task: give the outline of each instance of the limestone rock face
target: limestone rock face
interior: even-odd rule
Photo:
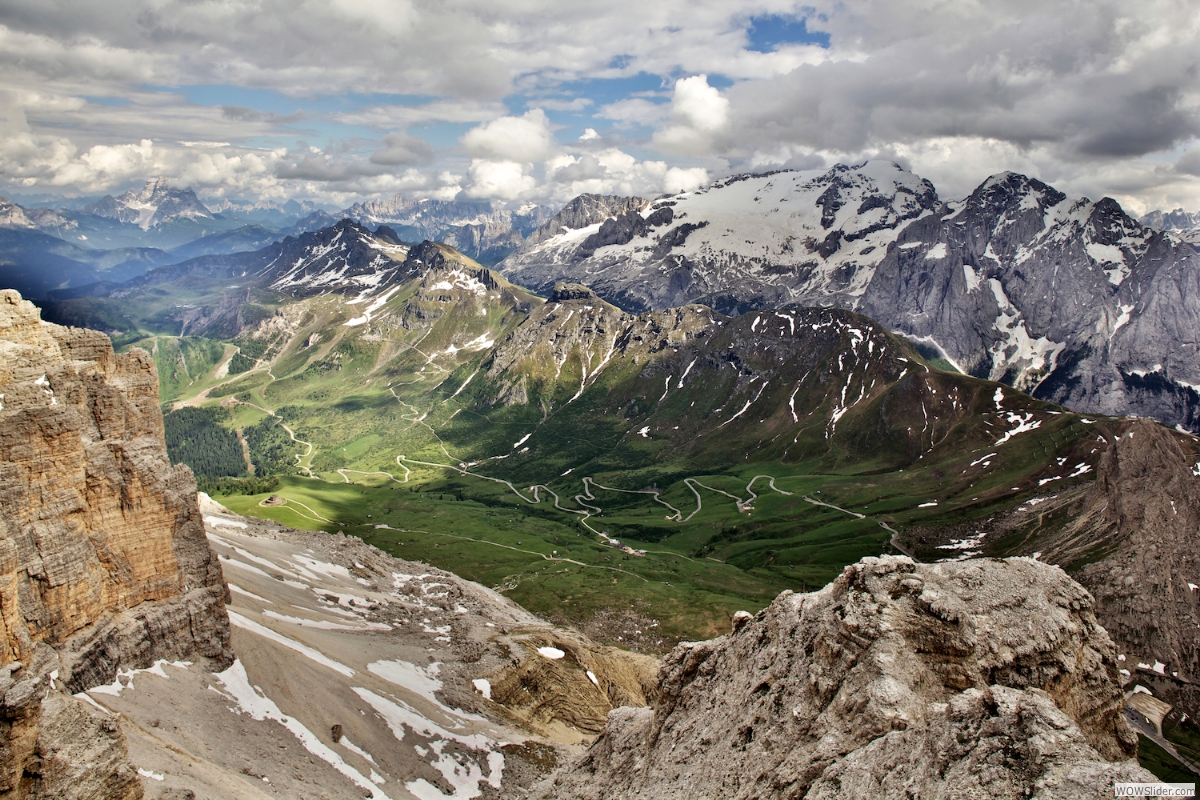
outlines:
[[[665,660],[659,675],[658,699],[652,708],[613,710],[603,734],[581,759],[538,788],[540,798],[799,798],[872,797],[1067,798],[1111,792],[1112,780],[1153,780],[1133,760],[1137,740],[1121,718],[1122,698],[1111,640],[1095,620],[1090,595],[1058,569],[1025,558],[919,565],[904,557],[866,558],[818,593],[785,594],[751,620],[740,620],[733,633],[709,642],[679,645]]]
[[[1200,608],[1200,562],[1195,541],[1200,524],[1200,456],[1188,439],[1146,420],[1138,420],[1107,449],[1099,465],[1097,479],[1079,502],[1070,496],[1052,498],[1043,507],[1055,511],[1061,507],[1071,516],[1071,522],[1053,535],[1036,540],[1043,560],[1064,565],[1096,597],[1096,614],[1126,657],[1125,667],[1136,672],[1136,679],[1194,716],[1200,708],[1200,642],[1196,635]]]
[[[205,537],[192,475],[185,466],[172,467],[166,456],[156,374],[152,359],[142,351],[117,356],[104,334],[42,323],[36,308],[9,289],[0,292],[0,666],[16,676],[5,687],[0,729],[10,746],[0,752],[0,792],[23,786],[15,796],[77,796],[60,793],[81,765],[102,762],[85,732],[92,714],[60,690],[72,693],[112,681],[118,669],[150,667],[157,659],[203,661],[220,670],[232,661],[223,572]],[[102,797],[125,797],[116,789]]]

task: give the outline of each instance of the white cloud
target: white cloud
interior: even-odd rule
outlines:
[[[537,182],[528,172],[528,166],[519,162],[506,160],[499,161],[483,159],[472,160],[468,173],[470,182],[465,190],[466,197],[477,199],[515,200],[531,192],[537,186]]]
[[[676,81],[672,104],[672,115],[682,123],[701,131],[711,132],[719,130],[727,124],[729,115],[729,101],[721,95],[719,91],[708,84],[707,75],[697,75]]]
[[[709,85],[706,74],[681,79],[676,82],[671,107],[671,114],[676,123],[656,133],[653,138],[656,145],[668,152],[692,155],[707,155],[713,151],[714,136],[728,126],[730,103],[716,88]]]
[[[668,193],[689,192],[699,188],[708,182],[708,172],[702,168],[690,168],[686,169],[675,167],[668,169],[664,177],[663,187]]]
[[[520,117],[506,116],[481,125],[468,131],[461,139],[463,145],[473,158],[497,161],[533,162],[546,157],[553,151],[555,143],[548,119],[542,109],[533,109]]]
[[[747,49],[750,17],[798,12],[793,0],[679,0],[564,3],[549,0],[331,0],[198,3],[193,0],[107,0],[104,4],[5,0],[0,42],[0,181],[92,193],[161,174],[218,192],[318,192],[330,197],[401,184],[418,193],[556,198],[577,188],[650,193],[706,175],[776,166],[813,167],[879,153],[905,160],[949,197],[963,194],[992,172],[1010,168],[1035,174],[1067,191],[1111,195],[1132,206],[1172,202],[1200,208],[1200,157],[1190,152],[1200,135],[1200,18],[1191,3],[1174,0],[1095,0],[1084,7],[1064,0],[929,4],[928,0],[805,0],[808,27],[829,33],[830,48],[785,43],[767,54]],[[589,113],[594,137],[558,144],[546,113]],[[196,85],[256,87],[223,103],[197,101]],[[604,78],[630,79],[638,88],[615,98],[593,82]],[[320,157],[297,145],[300,138],[319,143]],[[630,167],[612,152],[637,152]]]

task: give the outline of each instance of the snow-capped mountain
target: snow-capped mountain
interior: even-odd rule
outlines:
[[[1140,225],[1111,200],[1072,199],[1036,180],[1009,173],[993,176],[962,202],[943,203],[930,183],[889,162],[873,161],[854,167],[840,165],[828,170],[730,177],[699,191],[632,203],[634,207],[542,230],[499,266],[508,279],[543,291],[561,279],[589,284],[603,297],[633,311],[701,302],[730,313],[783,305],[838,306],[860,311],[924,344],[967,373],[996,379],[1080,410],[1144,414],[1193,428],[1200,426],[1200,254],[1182,239]]]
[[[1138,224],[1113,200],[1072,199],[1039,181],[1008,172],[988,179],[964,201],[953,203],[901,230],[856,307],[892,328],[933,345],[965,371],[998,380],[1082,411],[1141,414],[1194,429],[1200,426],[1200,358],[1200,253],[1178,239]]]
[[[1200,211],[1194,212],[1188,212],[1181,208],[1177,208],[1172,211],[1155,210],[1145,215],[1139,220],[1141,224],[1162,231],[1175,233],[1182,239],[1192,244],[1200,246]]]
[[[791,171],[728,178],[702,190],[665,197],[582,227],[571,226],[551,238],[532,237],[527,245],[500,265],[509,278],[536,288],[546,288],[558,280],[577,280],[593,286],[599,294],[632,309],[663,308],[699,301],[726,312],[793,302],[810,297],[855,297],[863,292],[899,227],[939,206],[934,186],[889,162],[873,161],[856,168],[840,166],[828,171]]]
[[[52,228],[68,226],[73,224],[56,211],[48,208],[25,208],[4,197],[0,197],[0,228],[21,229],[33,229]]]
[[[108,195],[85,209],[88,213],[117,220],[122,222],[135,224],[145,230],[175,219],[212,219],[213,215],[200,201],[191,188],[179,189],[169,187],[166,177],[147,182],[140,191],[131,189],[117,198]]]
[[[317,212],[323,212],[324,208],[308,200],[298,201],[294,199],[283,201],[264,199],[242,201],[225,198],[204,203],[211,212],[231,215],[263,224],[281,227],[293,225],[303,218]]]
[[[373,228],[383,224],[395,229],[402,238],[409,241],[433,240],[442,242],[483,263],[495,263],[516,249],[525,238],[554,213],[548,206],[528,204],[515,208],[496,205],[425,199],[406,200],[398,194],[390,198],[356,204],[344,210],[340,216]]]

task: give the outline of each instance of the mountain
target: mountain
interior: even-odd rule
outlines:
[[[256,251],[286,237],[277,230],[258,224],[251,224],[231,230],[206,235],[171,250],[169,255],[177,262],[205,255],[225,254]]]
[[[426,199],[405,200],[398,194],[389,199],[356,204],[341,212],[341,216],[352,219],[364,226],[375,227],[382,224],[391,227],[405,240],[431,240],[443,242],[481,263],[489,265],[498,262],[518,247],[525,236],[535,230],[553,212],[545,206],[529,204],[513,209],[486,204]]]
[[[333,800],[453,796],[515,797],[603,727],[606,713],[618,705],[645,705],[657,665],[655,659],[600,645],[573,631],[548,624],[491,590],[415,561],[393,558],[353,537],[301,531],[235,514],[201,495],[208,537],[230,585],[229,615],[237,660],[224,670],[179,661],[129,673],[85,695],[119,722],[150,798],[196,796],[218,798],[326,798]]]
[[[179,189],[170,187],[165,177],[147,182],[140,191],[130,189],[118,198],[108,195],[85,209],[88,213],[129,223],[136,224],[144,230],[178,219],[212,219],[213,215],[200,201],[191,188]]]
[[[1059,570],[1025,559],[926,565],[892,557],[855,563],[821,592],[782,595],[762,612],[735,617],[732,633],[713,641],[682,644],[664,658],[655,702],[649,708],[622,708],[610,713],[605,731],[582,757],[536,788],[532,796],[558,800],[704,798],[903,798],[916,797],[1061,798],[1100,797],[1112,791],[1113,782],[1158,780],[1131,760],[1137,739],[1121,715],[1122,698],[1113,645],[1093,615],[1091,597]]]
[[[1142,225],[1162,231],[1174,233],[1184,240],[1194,245],[1200,245],[1200,212],[1187,212],[1181,208],[1177,208],[1172,211],[1154,210],[1141,217],[1139,221]]]
[[[213,213],[224,213],[267,226],[281,228],[294,224],[300,219],[325,209],[308,200],[300,201],[289,199],[281,203],[274,200],[240,201],[222,199],[206,203],[206,207]]]
[[[52,209],[44,208],[27,209],[3,197],[0,197],[0,228],[16,228],[39,229],[49,227],[56,227],[69,225],[68,221]]]
[[[155,369],[147,353],[116,354],[103,334],[42,323],[34,306],[9,289],[0,293],[0,415],[0,585],[4,624],[0,630],[0,733],[0,791],[15,797],[142,797],[139,779],[129,760],[125,735],[112,720],[99,717],[73,694],[116,681],[118,674],[171,661],[190,661],[216,672],[233,662],[225,603],[228,594],[217,558],[206,542],[191,471],[167,462]]]
[[[591,213],[572,213],[569,219],[541,233],[498,267],[511,279],[541,290],[562,279],[588,283],[602,296],[626,308],[639,310],[702,302],[726,313],[819,299],[827,304],[861,294],[897,233],[908,222],[935,209],[939,203],[934,186],[888,162],[875,161],[853,168],[840,166],[826,173],[790,171],[720,180],[704,190],[661,198],[649,204],[632,197],[623,208],[618,198],[587,197]],[[595,212],[612,207],[611,222],[594,218]]]
[[[140,190],[130,190],[117,199],[109,195],[79,207],[43,208],[24,208],[0,197],[0,229],[38,231],[86,249],[105,250],[141,247],[169,250],[213,234],[245,226],[249,220],[235,215],[213,213],[202,204],[192,190],[171,188],[164,178],[149,182]],[[50,275],[45,279],[55,285],[63,282]],[[297,217],[292,215],[287,221],[294,222]]]
[[[0,285],[13,288],[28,297],[40,300],[50,291],[79,287],[102,281],[120,283],[172,260],[168,254],[155,248],[140,248],[128,247],[109,250],[90,249],[32,228],[22,227],[0,227]]]
[[[562,521],[544,530],[550,542],[576,541],[575,561],[600,563],[612,541],[638,552],[662,589],[632,586],[675,637],[695,638],[734,603],[766,603],[765,591],[828,581],[847,563],[897,547],[931,558],[980,552],[976,533],[1017,515],[1022,504],[1091,487],[1123,435],[1146,422],[1073,413],[992,381],[933,367],[908,340],[853,310],[791,307],[728,316],[700,304],[634,314],[610,304],[582,284],[558,284],[543,302],[443,244],[401,245],[383,228],[374,232],[350,221],[246,255],[207,257],[159,269],[94,298],[65,299],[47,306],[47,314],[77,324],[126,316],[121,331],[138,330],[159,361],[164,402],[221,400],[239,416],[245,402],[282,416],[254,417],[253,425],[278,431],[279,456],[253,435],[245,438],[256,475],[316,474],[344,484],[348,476],[418,476],[430,492]],[[521,602],[544,614],[567,594],[600,610],[614,600],[611,588],[582,577],[577,585],[552,592],[531,583],[517,589]],[[1120,640],[1128,652],[1182,665],[1191,651],[1174,644],[1192,622],[1185,606],[1161,619],[1163,641]],[[703,589],[701,624],[671,603],[676,582]],[[1183,554],[1156,566],[1155,581],[1198,582]],[[1187,475],[1186,458],[1198,450],[1190,437],[1153,426],[1180,454],[1172,469]],[[488,563],[443,562],[493,586],[506,582]],[[1098,520],[1078,532],[1085,549],[1114,537]],[[605,201],[588,199],[565,214],[605,214]],[[1039,537],[1067,530],[1074,513],[1054,517]],[[1127,599],[1097,607],[1116,625]],[[997,533],[985,547],[1010,547],[1012,538]],[[541,506],[542,491],[541,487],[568,503]],[[1011,553],[1050,552],[1050,544],[1034,544]],[[371,525],[360,505],[342,512]],[[1157,540],[1134,547],[1136,553],[1167,546]],[[947,553],[937,548],[955,541],[974,543]],[[455,502],[439,515],[467,513]]]
[[[1008,384],[1081,411],[1141,414],[1190,428],[1200,428],[1200,369],[1191,332],[1200,328],[1200,253],[1180,239],[1140,225],[1111,200],[1071,199],[1038,181],[1011,173],[991,177],[962,202],[942,203],[932,185],[889,162],[870,162],[856,167],[838,166],[826,172],[786,172],[722,179],[709,188],[645,203],[632,198],[630,208],[539,234],[498,266],[508,278],[543,292],[559,280],[583,281],[612,302],[627,309],[665,308],[696,301],[733,314],[782,305],[838,306],[863,312],[966,372]]]

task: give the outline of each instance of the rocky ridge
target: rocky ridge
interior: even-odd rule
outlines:
[[[1196,634],[1200,613],[1200,565],[1195,552],[1195,537],[1200,525],[1200,442],[1144,420],[1129,423],[1104,450],[1098,462],[1096,480],[1080,487],[1037,498],[980,528],[985,553],[1033,555],[1064,568],[1095,596],[1095,613],[1122,653],[1123,681],[1130,687],[1141,685],[1193,717],[1200,712],[1200,676],[1195,667],[1200,656]],[[922,548],[914,535],[904,536],[909,546]]]
[[[395,558],[350,536],[294,530],[272,522],[237,515],[202,495],[200,501],[210,541],[224,568],[231,592],[229,610],[238,660],[219,673],[198,664],[158,663],[154,669],[122,672],[111,684],[88,691],[90,699],[118,719],[150,798],[192,789],[198,796],[255,800],[280,796],[302,800],[349,800],[357,798],[519,797],[555,764],[574,758],[603,726],[607,712],[620,705],[643,705],[653,699],[656,660],[596,644],[574,632],[549,625],[492,590],[424,564]]]
[[[227,593],[218,561],[205,540],[191,473],[186,467],[170,467],[165,451],[156,372],[149,357],[140,351],[117,356],[104,334],[42,323],[35,307],[10,289],[0,292],[0,533],[0,678],[6,746],[0,750],[0,789],[18,797],[91,797],[101,782],[108,786],[106,797],[137,797],[135,776],[123,759],[124,740],[111,722],[97,721],[75,700],[56,691],[77,692],[112,681],[120,669],[149,667],[157,660],[191,659],[221,669],[232,660],[224,604]]]
[[[818,593],[782,595],[759,615],[739,614],[731,634],[709,642],[682,644],[668,655],[659,674],[658,700],[649,709],[620,708],[611,713],[604,732],[584,756],[534,791],[543,798],[761,798],[904,797],[1073,798],[1110,794],[1113,780],[1155,780],[1132,760],[1137,740],[1121,716],[1122,699],[1114,647],[1094,616],[1091,596],[1059,570],[1027,559],[919,565],[904,557],[866,558]]]
[[[351,219],[364,226],[374,227],[386,225],[395,229],[407,241],[433,240],[443,243],[486,265],[495,264],[521,245],[523,239],[545,221],[551,212],[547,207],[533,204],[509,208],[502,204],[486,204],[426,199],[405,200],[399,194],[390,198],[356,204],[340,212],[340,216]]]
[[[1181,208],[1177,208],[1169,212],[1157,209],[1141,217],[1139,221],[1142,225],[1166,232],[1173,232],[1182,239],[1194,245],[1200,246],[1200,212],[1188,212]]]

